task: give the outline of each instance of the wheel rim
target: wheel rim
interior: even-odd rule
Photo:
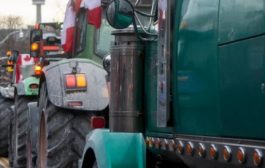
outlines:
[[[42,113],[40,127],[39,145],[39,151],[38,155],[39,159],[38,157],[39,163],[39,168],[46,168],[47,166],[47,144],[46,127],[46,123],[44,113]]]

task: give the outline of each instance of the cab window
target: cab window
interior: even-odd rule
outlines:
[[[78,15],[76,21],[76,45],[75,43],[76,47],[76,52],[79,53],[83,51],[85,47],[86,41],[86,31],[87,27],[86,14],[86,10],[81,9],[81,10]]]
[[[101,28],[96,31],[95,40],[95,54],[98,56],[102,58],[110,53],[111,42],[114,41],[114,36],[110,34],[114,29],[110,26],[105,18],[105,14],[103,14],[102,19]]]

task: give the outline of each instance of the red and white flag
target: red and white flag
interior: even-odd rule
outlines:
[[[31,58],[29,54],[21,54],[21,65],[25,66],[28,65],[33,65],[34,63],[34,59],[32,56]]]
[[[72,0],[69,0],[66,10],[65,15],[63,26],[62,35],[61,40],[62,46],[65,52],[71,52],[73,48],[74,37],[75,25],[75,19],[76,15]]]
[[[21,68],[22,68],[28,65],[33,65],[34,63],[35,62],[33,57],[29,57],[31,56],[28,54],[19,54],[16,65],[16,82],[14,83],[19,83],[23,78],[23,77],[21,73]]]
[[[96,28],[100,28],[101,22],[101,17],[102,11],[101,4],[101,0],[83,0],[81,4],[81,7],[83,7],[87,9],[88,9],[87,18],[88,23],[94,25]]]

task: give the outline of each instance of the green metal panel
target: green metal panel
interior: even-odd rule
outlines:
[[[265,126],[264,121],[265,115],[264,111],[265,107],[265,42],[265,36],[259,37],[234,43],[220,47],[219,60],[220,58],[220,71],[221,79],[220,83],[221,103],[221,116],[223,136],[248,138],[265,139]]]
[[[254,36],[265,33],[265,0],[220,0],[220,16],[219,21],[220,19],[219,34],[219,43],[223,43],[231,41],[233,41]]]
[[[182,1],[180,13],[181,17],[178,34],[176,32],[173,44],[173,71],[172,75],[173,85],[173,106],[175,123],[174,124],[177,133],[187,134],[208,135],[212,135],[216,136],[220,135],[220,112],[218,108],[218,93],[217,46],[218,10],[219,0],[191,0],[187,1]]]
[[[24,85],[25,95],[30,95],[28,96],[34,95],[38,95],[39,90],[38,88],[36,89],[31,89],[29,86],[32,84],[38,84],[39,86],[40,79],[36,77],[29,77],[27,78],[22,81],[23,85]]]
[[[115,133],[109,132],[109,130],[98,129],[91,132],[87,137],[87,142],[85,147],[85,151],[92,149],[94,152],[97,160],[97,164],[99,168],[145,168],[146,162],[145,164],[146,156],[146,149],[145,142],[141,133]],[[85,153],[84,151],[83,160],[84,159]]]

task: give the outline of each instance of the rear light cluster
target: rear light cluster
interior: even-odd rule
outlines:
[[[40,74],[41,76],[42,70],[42,66],[38,65],[35,65],[34,67],[34,71],[35,75],[39,76]]]
[[[80,90],[85,90],[83,91],[87,90],[87,82],[85,74],[66,74],[65,77],[65,84],[66,90],[70,91],[73,90],[71,91]]]
[[[240,146],[232,146],[220,144],[212,144],[208,142],[204,143],[200,142],[196,142],[186,141],[174,139],[167,139],[161,138],[147,137],[146,140],[147,147],[150,148],[170,151],[176,153],[180,155],[195,156],[193,157],[203,158],[211,160],[217,160],[228,163],[235,163],[243,165],[249,165],[252,167],[263,167],[263,154],[262,150],[260,149],[248,146],[244,147]]]

